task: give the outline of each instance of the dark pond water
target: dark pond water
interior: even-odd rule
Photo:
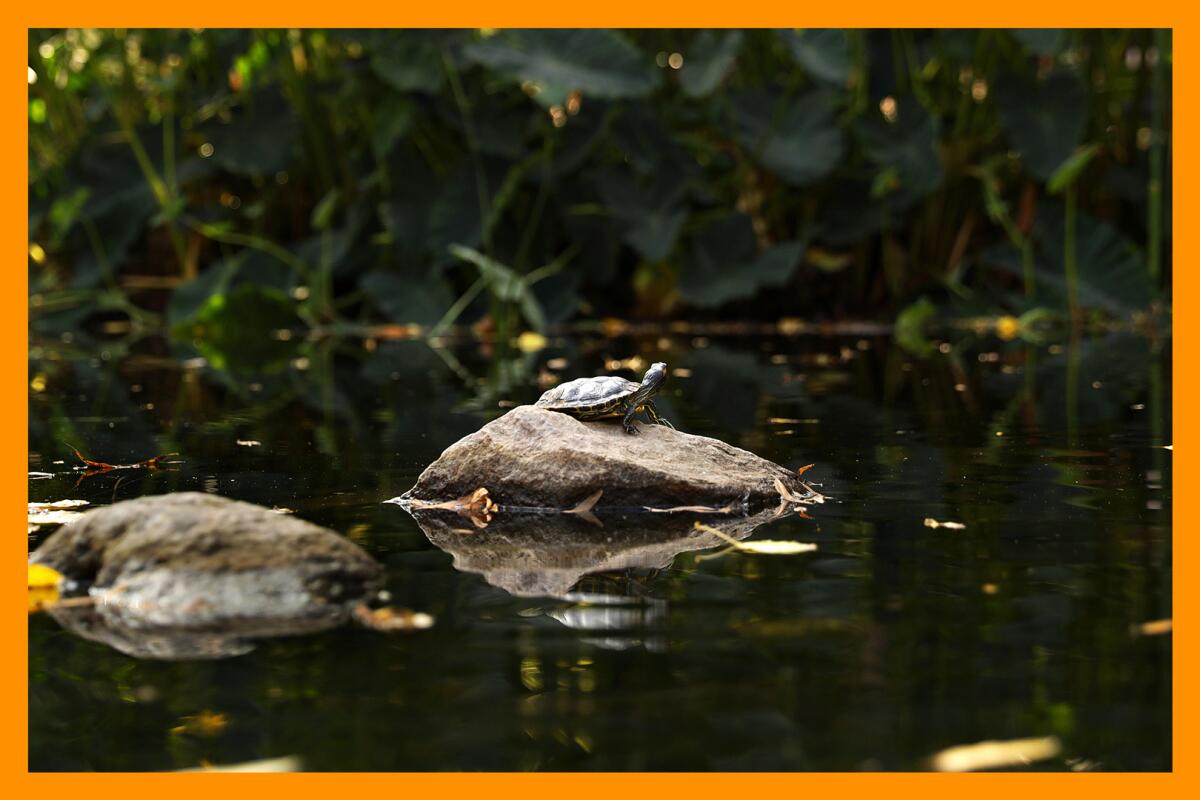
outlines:
[[[944,747],[992,739],[1057,736],[1062,751],[1029,769],[1161,770],[1171,768],[1171,635],[1146,635],[1137,626],[1172,617],[1170,345],[1123,333],[1036,347],[990,339],[960,342],[920,359],[885,337],[696,336],[667,329],[651,335],[554,339],[539,353],[506,355],[474,342],[435,352],[423,343],[345,339],[287,345],[251,359],[210,353],[206,363],[164,341],[118,344],[35,342],[30,359],[30,470],[56,474],[30,483],[30,500],[80,498],[98,504],[154,493],[196,489],[287,509],[350,537],[386,565],[394,603],[434,615],[430,631],[392,636],[349,627],[318,635],[262,641],[250,654],[214,661],[142,661],[66,632],[44,614],[30,617],[30,769],[39,770],[167,770],[295,755],[310,770],[915,770]],[[635,566],[588,576],[565,597],[518,596],[455,564],[401,508],[381,502],[405,491],[440,450],[501,412],[499,401],[530,402],[551,374],[568,378],[608,371],[606,362],[636,357],[680,367],[661,406],[682,430],[713,435],[794,468],[808,464],[831,502],[757,530],[754,537],[816,542],[817,552],[795,556],[684,552],[668,564]],[[170,470],[78,477],[66,442],[113,464],[178,451]],[[929,527],[927,519],[966,527]]]

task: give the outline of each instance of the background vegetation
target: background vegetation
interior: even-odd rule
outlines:
[[[667,319],[896,318],[908,332],[937,316],[1013,315],[1027,328],[1047,319],[1128,320],[1154,307],[1170,283],[1170,32],[1117,30],[386,31],[382,30],[32,30],[29,39],[31,317],[35,332],[169,330],[195,340],[279,329],[398,323],[414,335],[437,334],[458,322],[506,332],[598,317]]]

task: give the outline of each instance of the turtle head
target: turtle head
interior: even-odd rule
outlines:
[[[657,362],[652,364],[645,374],[638,392],[641,399],[646,399],[655,393],[665,384],[667,377],[667,367],[665,363],[661,362]]]

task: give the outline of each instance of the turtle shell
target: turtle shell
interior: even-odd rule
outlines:
[[[535,404],[536,407],[569,412],[594,412],[604,410],[616,409],[623,400],[639,388],[640,384],[617,376],[599,376],[573,380],[553,388],[544,393]]]

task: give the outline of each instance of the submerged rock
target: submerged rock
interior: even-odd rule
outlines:
[[[95,606],[52,608],[50,613],[69,629],[133,655],[162,658],[221,657],[247,651],[251,638],[313,632],[345,623],[356,605],[373,597],[383,582],[383,568],[358,546],[331,530],[254,505],[202,493],[178,493],[134,499],[90,511],[54,533],[30,557],[30,563],[46,564],[66,577],[69,593],[88,593],[97,600]]]
[[[794,472],[741,449],[712,438],[684,433],[659,425],[641,424],[639,435],[625,434],[618,419],[583,422],[565,414],[521,405],[452,445],[421,474],[416,485],[400,499],[402,503],[448,501],[484,488],[500,507],[570,508],[602,489],[598,508],[669,507],[699,505],[718,507],[733,503],[757,507],[778,504],[781,495],[774,483],[779,480],[788,491],[804,497],[812,492]]]

